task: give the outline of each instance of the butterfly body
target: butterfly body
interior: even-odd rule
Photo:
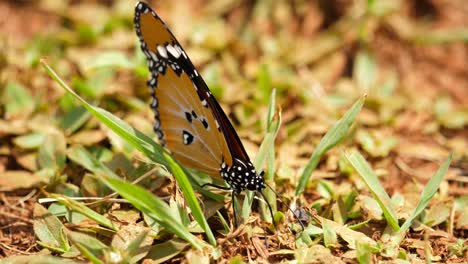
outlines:
[[[135,8],[135,29],[140,40],[141,48],[147,59],[149,69],[151,76],[147,83],[152,97],[151,107],[155,118],[154,130],[158,137],[160,144],[167,147],[183,165],[203,172],[214,178],[224,179],[234,193],[239,193],[244,190],[261,191],[265,186],[263,173],[258,174],[246,152],[235,130],[224,112],[193,65],[186,53],[167,26],[146,3],[138,2]]]
[[[224,163],[221,164],[221,168],[220,173],[224,180],[227,182],[234,192],[239,193],[243,190],[246,189],[253,191],[260,191],[265,188],[263,174],[257,174],[254,165],[249,161],[243,161],[235,158],[233,166],[229,167]]]

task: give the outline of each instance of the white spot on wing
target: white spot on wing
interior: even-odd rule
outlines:
[[[168,58],[168,55],[166,50],[163,46],[159,45],[157,47],[158,52],[162,57],[167,58]]]
[[[149,53],[152,59],[157,62],[158,60],[157,56],[156,55],[153,51],[150,50]]]
[[[168,52],[176,58],[179,58],[181,54],[180,53],[178,50],[171,45],[167,45],[166,48]]]
[[[148,52],[152,52],[147,50],[148,49],[144,49],[143,51],[145,55],[149,60],[150,57],[150,53]]]

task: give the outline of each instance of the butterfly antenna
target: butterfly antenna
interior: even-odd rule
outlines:
[[[298,221],[300,224],[302,228],[302,231],[306,230],[305,229],[304,225],[300,219],[299,218],[297,214],[292,210],[288,204],[283,201],[283,196],[278,193],[269,185],[265,182],[264,184],[277,196],[282,204],[285,205]],[[271,211],[271,206],[270,209]],[[262,194],[263,196],[263,193]]]

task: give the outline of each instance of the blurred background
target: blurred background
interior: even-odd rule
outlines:
[[[454,151],[454,159],[442,189],[449,198],[467,200],[466,176],[468,171],[468,6],[465,0],[409,0],[405,1],[365,0],[275,1],[204,0],[179,1],[148,1],[177,37],[234,124],[252,159],[264,135],[268,102],[273,87],[277,92],[277,102],[282,112],[282,126],[276,141],[277,180],[293,186],[318,142],[336,120],[363,94],[367,94],[367,100],[356,125],[344,145],[361,151],[381,177],[381,181],[389,194],[398,191],[408,196],[431,176],[450,151]],[[0,8],[0,226],[10,226],[19,219],[24,223],[12,229],[0,229],[0,238],[6,246],[0,246],[0,253],[6,256],[18,251],[37,251],[30,221],[34,199],[40,194],[38,187],[47,187],[49,191],[78,195],[98,195],[92,187],[82,187],[84,168],[69,161],[66,150],[76,145],[85,146],[101,158],[124,171],[134,169],[134,150],[101,125],[50,79],[38,62],[43,57],[76,92],[94,104],[106,109],[147,134],[152,135],[152,114],[149,107],[149,93],[145,84],[148,72],[133,29],[133,12],[136,1],[121,0],[91,1],[66,0],[14,1],[1,0]],[[314,187],[323,180],[331,190],[363,185],[355,178],[342,176],[349,174],[340,147],[330,151],[314,173],[314,184],[305,192],[304,200],[311,201],[324,195]],[[455,229],[465,233],[468,225],[465,217],[463,221],[455,223]],[[22,200],[21,209],[16,209],[18,200]]]

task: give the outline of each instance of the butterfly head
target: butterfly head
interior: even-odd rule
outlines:
[[[258,174],[253,164],[249,161],[243,161],[239,159],[234,159],[233,165],[229,167],[224,161],[221,165],[221,175],[233,190],[234,192],[239,193],[243,190],[247,189],[253,191],[259,191],[265,188],[263,173]]]

